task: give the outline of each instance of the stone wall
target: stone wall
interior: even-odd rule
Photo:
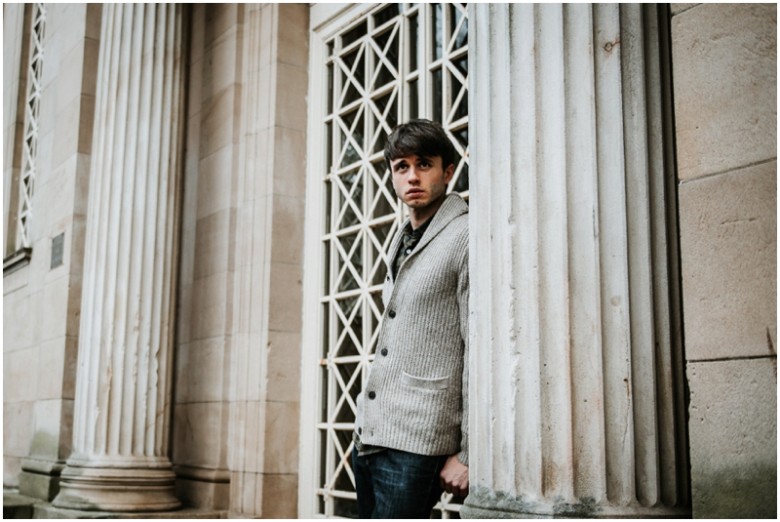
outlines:
[[[690,391],[689,420],[693,509],[693,517],[776,517],[776,401],[777,395],[776,328],[776,5],[734,5],[680,4],[673,6],[672,35],[679,186],[679,202],[687,378]]]
[[[186,162],[183,192],[182,238],[173,437],[173,462],[176,467],[178,496],[187,504],[204,508],[228,510],[234,516],[295,517],[297,493],[297,459],[304,201],[308,7],[303,4],[274,5],[230,4],[208,5],[193,5],[190,65]]]
[[[3,354],[4,358],[3,392],[4,402],[4,486],[19,486],[22,493],[50,500],[56,493],[57,477],[70,451],[83,258],[87,187],[91,148],[101,9],[99,5],[73,4],[46,4],[47,13],[44,37],[43,86],[39,116],[37,170],[31,226],[32,256],[29,263],[4,274]],[[9,154],[9,129],[21,130],[21,124],[14,125],[4,118],[4,156]],[[62,234],[61,262],[52,260],[53,241]],[[10,13],[21,6],[4,6],[4,24],[15,18]],[[11,37],[23,41],[18,28],[4,36],[4,47]],[[15,66],[27,67],[26,60],[9,60]],[[5,212],[13,216],[15,209],[6,207]]]
[[[186,504],[226,510],[229,493],[227,462],[228,393],[230,309],[227,305],[232,298],[233,271],[229,262],[231,225],[235,220],[235,206],[232,195],[237,168],[238,116],[240,112],[240,34],[242,10],[234,4],[208,5],[199,4],[192,8],[185,163],[183,186],[182,234],[175,362],[176,372],[174,393],[173,460],[178,478],[177,493]]]

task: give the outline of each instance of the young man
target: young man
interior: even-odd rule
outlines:
[[[396,128],[390,135],[384,152],[396,194],[409,208],[410,216],[394,239],[390,249],[388,273],[383,290],[384,313],[374,360],[364,392],[358,396],[352,463],[355,476],[360,518],[428,518],[442,490],[464,497],[468,493],[467,390],[468,297],[469,289],[468,258],[468,206],[458,194],[446,194],[447,185],[454,173],[454,148],[440,125],[426,120],[413,120]]]

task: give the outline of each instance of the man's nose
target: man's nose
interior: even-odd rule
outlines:
[[[408,180],[411,182],[412,181],[419,181],[420,177],[418,172],[415,167],[410,167],[409,170]]]

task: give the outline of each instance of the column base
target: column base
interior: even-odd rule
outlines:
[[[19,493],[22,495],[46,501],[51,501],[59,493],[59,487],[60,475],[66,464],[62,461],[50,461],[29,457],[22,460],[22,471],[19,476]]]
[[[175,510],[181,507],[181,502],[174,496],[175,475],[169,465],[163,468],[134,467],[93,467],[86,465],[80,466],[70,462],[61,474],[60,492],[51,504],[55,507],[74,510],[124,512],[157,512]]]
[[[530,501],[500,492],[495,492],[486,488],[475,488],[469,493],[460,512],[461,518],[478,518],[499,519],[522,518],[644,518],[691,518],[691,508],[670,507],[664,506],[646,507],[641,505],[617,506],[609,504],[600,504],[592,499],[585,499],[578,503],[568,503],[563,501],[548,503]]]
[[[229,510],[230,490],[230,474],[228,470],[199,468],[194,466],[176,465],[174,469],[176,476],[176,496],[190,506],[201,509],[224,511]]]

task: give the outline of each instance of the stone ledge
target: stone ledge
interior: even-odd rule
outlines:
[[[32,248],[21,248],[4,258],[3,275],[8,275],[29,264],[31,259]]]
[[[187,508],[174,511],[138,513],[130,513],[72,510],[54,507],[50,503],[23,495],[13,490],[5,490],[3,498],[3,519],[100,519],[116,519],[120,518],[127,519],[224,519],[229,517],[227,511],[207,510],[191,508]]]
[[[175,519],[222,519],[227,518],[227,512],[223,511],[203,510],[191,508],[187,508],[174,511],[158,512],[130,513],[72,510],[54,507],[47,503],[42,503],[35,506],[34,514],[33,518],[48,519],[85,519],[89,518],[96,519]]]
[[[20,494],[14,490],[4,490],[3,495],[3,519],[26,519],[33,518],[34,505],[42,501]]]
[[[599,502],[591,498],[584,498],[574,503],[569,503],[559,499],[538,501],[515,496],[504,492],[495,492],[486,487],[472,486],[460,512],[461,518],[511,519],[518,518],[534,519],[538,518],[551,519],[574,518],[613,519],[638,518],[648,519],[663,518],[683,519],[692,517],[690,507],[669,506],[659,505],[652,507],[646,507],[637,503],[629,505],[616,505],[605,501]]]

